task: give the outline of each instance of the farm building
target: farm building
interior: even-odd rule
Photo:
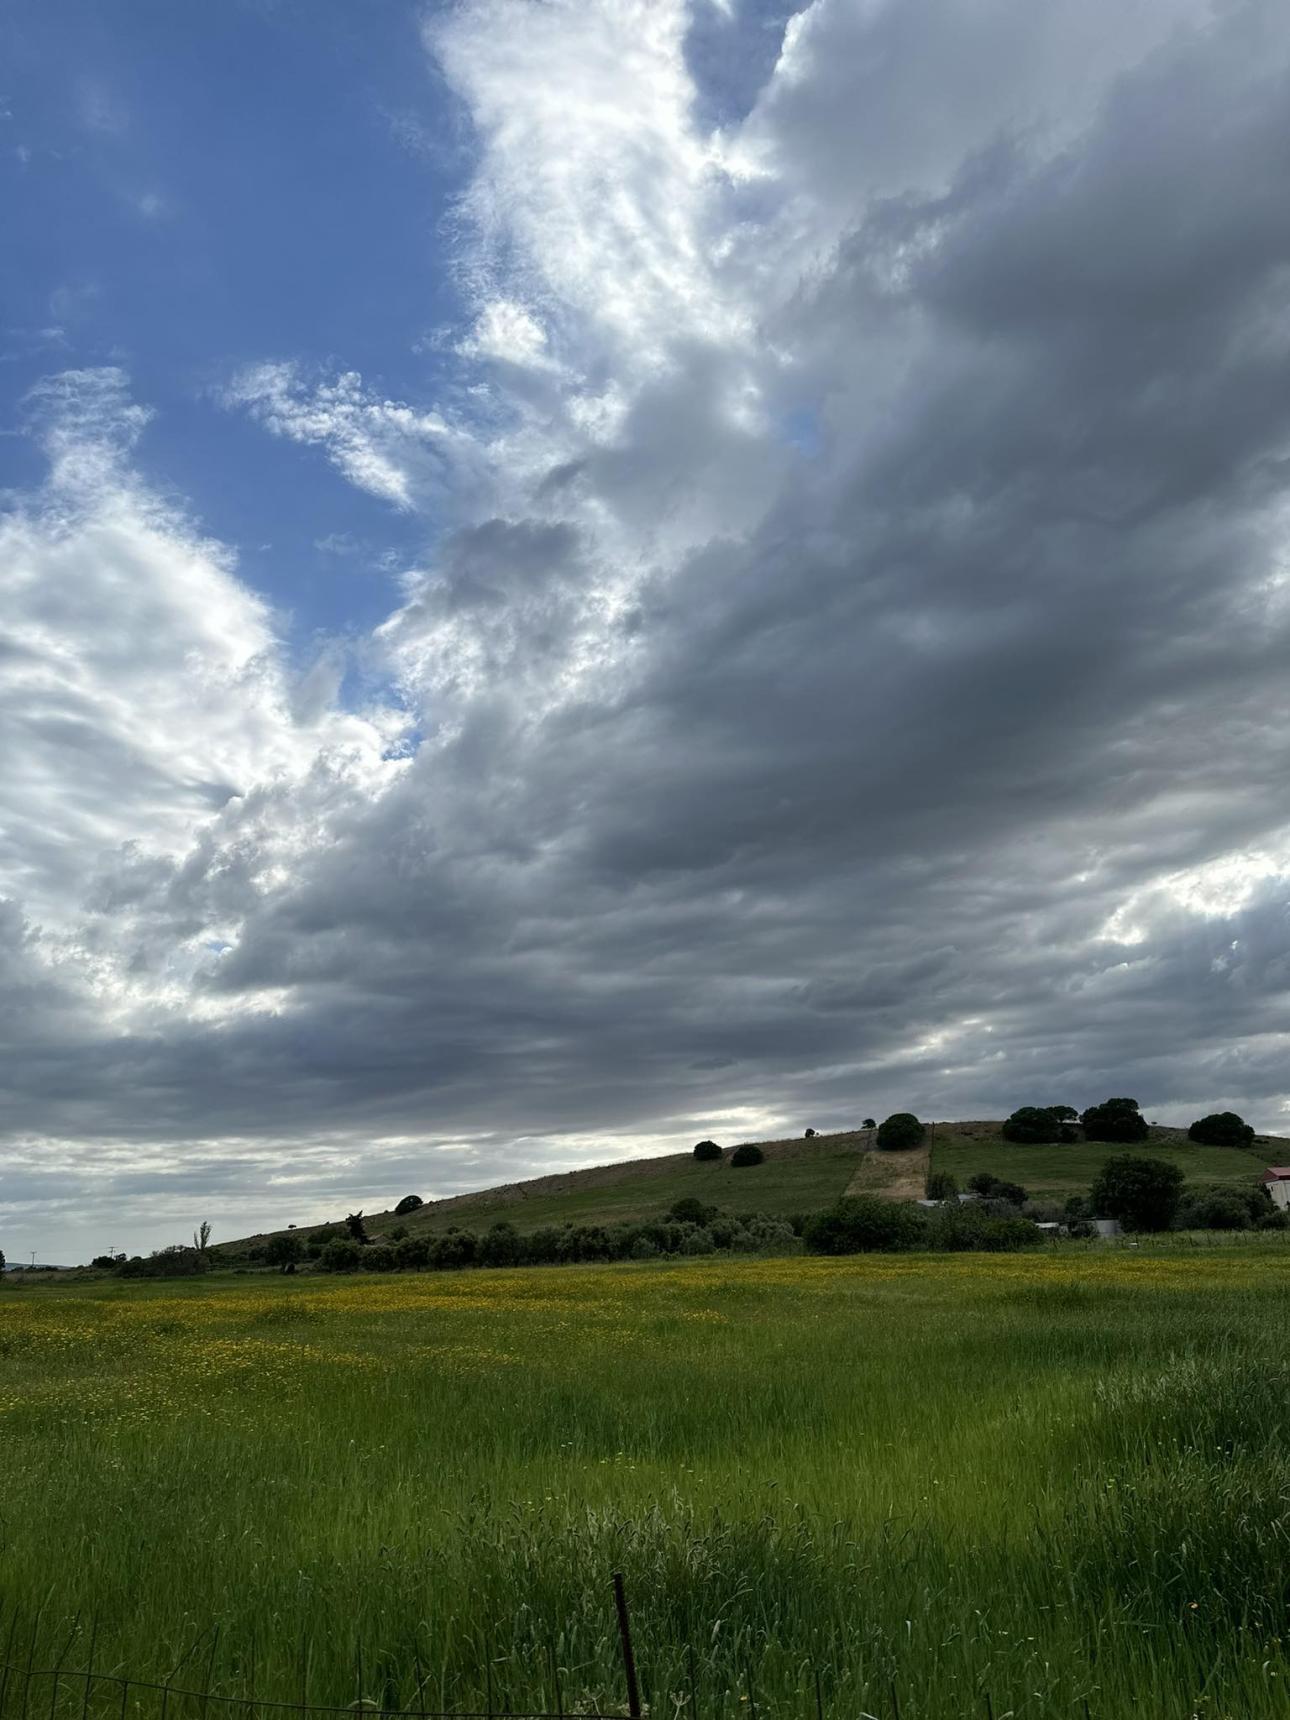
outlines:
[[[1273,1203],[1279,1208],[1290,1208],[1290,1167],[1269,1167],[1265,1172],[1262,1180]]]

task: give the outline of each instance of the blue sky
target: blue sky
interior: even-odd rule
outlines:
[[[380,0],[205,5],[13,0],[0,27],[0,1249],[59,1257],[164,1244],[209,1218],[220,1236],[692,1143],[842,1126],[898,1108],[948,1118],[1127,1093],[1172,1122],[1229,1107],[1272,1129],[1289,1114],[1286,519],[1280,481],[1290,429],[1290,343],[1284,333],[1290,45],[1283,0],[977,0],[470,0],[420,7]]]
[[[8,69],[0,189],[8,213],[0,276],[7,325],[2,372],[8,430],[21,421],[23,394],[52,367],[124,364],[156,414],[142,452],[157,480],[182,495],[205,525],[238,546],[242,574],[287,614],[294,634],[374,624],[393,601],[377,558],[420,545],[428,522],[403,527],[388,508],[341,484],[311,455],[271,441],[211,397],[234,369],[285,352],[307,366],[357,368],[376,382],[395,378],[403,397],[433,396],[442,384],[434,333],[461,315],[442,226],[468,167],[468,119],[419,47],[416,11],[403,4],[182,6],[56,3],[7,8],[2,56]],[[30,481],[39,459],[27,443],[7,435],[1,450],[5,482]]]

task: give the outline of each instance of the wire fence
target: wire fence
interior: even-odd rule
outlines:
[[[361,1648],[356,1647],[351,1698],[323,1703],[307,1696],[308,1664],[302,1667],[299,1701],[255,1695],[253,1665],[246,1695],[220,1692],[215,1675],[219,1631],[203,1632],[163,1681],[146,1680],[95,1667],[96,1627],[91,1633],[85,1666],[69,1664],[80,1631],[76,1625],[52,1667],[37,1664],[39,1620],[26,1632],[15,1613],[0,1651],[0,1720],[272,1720],[295,1715],[304,1720],[549,1720],[651,1720],[651,1712],[661,1720],[725,1720],[724,1704],[719,1701],[705,1714],[692,1648],[685,1649],[683,1688],[651,1693],[653,1704],[643,1700],[623,1579],[618,1572],[612,1577],[621,1700],[609,1704],[580,1695],[566,1703],[561,1667],[553,1645],[539,1683],[544,1694],[554,1695],[554,1707],[516,1707],[496,1696],[490,1663],[484,1665],[485,1706],[434,1707],[424,1700],[430,1677],[413,1655],[411,1700],[379,1701],[367,1693],[370,1683],[383,1684],[382,1674],[364,1664]],[[846,1720],[909,1720],[894,1676],[843,1702]],[[793,1720],[826,1720],[826,1695],[820,1667],[807,1662],[799,1665],[797,1699],[791,1706]],[[733,1698],[737,1720],[782,1720],[788,1709],[760,1703],[752,1663],[746,1663]],[[955,1710],[954,1720],[1011,1720],[1012,1707],[997,1703],[990,1688],[978,1688],[968,1707]],[[1087,1697],[1064,1707],[1074,1720],[1094,1720]],[[206,1649],[204,1677],[197,1673],[201,1647]]]
[[[79,1632],[74,1628],[63,1654],[54,1666],[38,1666],[35,1661],[39,1620],[32,1626],[25,1661],[13,1658],[20,1619],[12,1616],[0,1668],[0,1720],[276,1720],[276,1716],[341,1716],[371,1720],[624,1720],[641,1720],[643,1712],[623,1576],[615,1572],[612,1581],[622,1673],[623,1704],[611,1708],[577,1703],[566,1709],[559,1664],[553,1651],[548,1672],[555,1698],[555,1709],[518,1709],[494,1703],[490,1666],[486,1668],[486,1705],[482,1708],[436,1708],[424,1702],[427,1680],[419,1663],[415,1663],[413,1701],[389,1707],[364,1693],[368,1685],[361,1649],[356,1650],[353,1697],[346,1702],[290,1701],[257,1696],[224,1694],[212,1687],[219,1632],[212,1633],[205,1675],[200,1688],[193,1688],[192,1669],[197,1642],[162,1683],[94,1668],[95,1631],[91,1636],[86,1666],[62,1664]]]

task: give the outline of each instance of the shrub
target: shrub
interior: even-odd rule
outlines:
[[[988,1201],[1004,1202],[1020,1207],[1028,1198],[1028,1192],[1021,1185],[1002,1179],[987,1171],[983,1171],[974,1174],[969,1180],[968,1188]]]
[[[1285,1209],[1275,1207],[1263,1213],[1256,1222],[1256,1226],[1260,1231],[1284,1230],[1290,1226],[1290,1218]]]
[[[397,1225],[384,1234],[382,1240],[391,1243],[396,1243],[407,1237],[409,1233],[407,1227],[402,1225]]]
[[[683,1197],[672,1204],[667,1215],[671,1221],[704,1226],[718,1215],[719,1208],[704,1203],[693,1197]]]
[[[791,1225],[782,1220],[765,1215],[757,1215],[749,1219],[743,1230],[743,1236],[751,1247],[782,1252],[795,1250],[797,1239]],[[740,1246],[743,1238],[736,1240],[736,1247]]]
[[[992,1215],[979,1206],[971,1205],[938,1209],[929,1216],[926,1245],[934,1250],[1011,1252],[1038,1245],[1044,1236],[1030,1220],[1015,1215],[1003,1216]]]
[[[1248,1147],[1254,1140],[1254,1129],[1236,1113],[1230,1111],[1208,1115],[1193,1122],[1188,1131],[1189,1138],[1198,1143],[1217,1146]]]
[[[423,1237],[419,1238],[408,1237],[399,1241],[395,1249],[396,1264],[400,1270],[420,1270],[425,1268],[428,1263],[430,1247],[429,1239]]]
[[[804,1233],[805,1246],[812,1253],[834,1255],[871,1251],[897,1251],[917,1247],[925,1236],[925,1220],[921,1209],[908,1204],[886,1201],[873,1196],[842,1197],[830,1208],[808,1220]]]
[[[704,1255],[713,1253],[715,1249],[714,1241],[706,1229],[696,1226],[687,1226],[682,1240],[680,1252],[684,1255]]]
[[[451,1270],[463,1268],[474,1264],[478,1245],[474,1232],[453,1228],[431,1244],[429,1262],[432,1269],[441,1270]]]
[[[305,1255],[305,1244],[297,1233],[287,1232],[275,1236],[270,1239],[265,1252],[266,1262],[284,1272],[294,1271],[295,1266]]]
[[[322,1270],[330,1272],[350,1272],[359,1269],[361,1254],[360,1245],[349,1237],[334,1237],[324,1245],[319,1258],[319,1264]]]
[[[1117,1219],[1129,1230],[1160,1231],[1169,1228],[1178,1209],[1184,1180],[1181,1170],[1161,1160],[1125,1154],[1107,1159],[1093,1186],[1091,1199],[1098,1214]]]
[[[361,1251],[360,1262],[364,1270],[376,1272],[388,1272],[394,1270],[396,1263],[395,1249],[386,1243],[377,1243]]]
[[[959,1193],[957,1179],[948,1171],[931,1171],[926,1179],[925,1190],[926,1198],[934,1200],[945,1200],[954,1199]]]
[[[1120,1142],[1132,1142],[1147,1139],[1149,1131],[1146,1120],[1141,1116],[1137,1101],[1131,1098],[1111,1098],[1084,1111],[1082,1117],[1086,1138],[1091,1141]]]
[[[895,1113],[886,1118],[877,1130],[877,1146],[884,1150],[901,1150],[911,1148],[921,1143],[925,1135],[925,1125],[911,1113]]]
[[[861,1127],[864,1129],[872,1129],[877,1126],[874,1118],[868,1117],[863,1120]]]
[[[758,1165],[764,1162],[764,1153],[760,1147],[751,1143],[745,1143],[735,1148],[730,1159],[731,1168],[740,1168]]]
[[[1054,1142],[1069,1142],[1075,1140],[1075,1134],[1057,1114],[1059,1108],[1026,1106],[1014,1111],[1002,1124],[1000,1132],[1004,1139],[1019,1144],[1036,1144]]]
[[[807,1127],[804,1132],[804,1138],[808,1139],[816,1136],[817,1131],[811,1127]]]
[[[518,1264],[523,1250],[520,1235],[509,1221],[498,1221],[492,1225],[480,1241],[477,1256],[479,1265],[495,1267],[512,1266]]]
[[[424,1204],[422,1197],[414,1194],[409,1194],[404,1197],[395,1205],[394,1212],[396,1216],[403,1216],[416,1210]]]
[[[326,1226],[310,1234],[306,1243],[306,1249],[308,1254],[313,1257],[319,1256],[326,1245],[331,1241],[346,1236],[347,1232],[343,1226]]]
[[[345,1222],[347,1231],[350,1238],[361,1246],[369,1243],[370,1239],[367,1234],[363,1218],[362,1209],[357,1212],[347,1215]]]
[[[723,1155],[723,1150],[718,1144],[710,1140],[704,1140],[697,1143],[693,1150],[693,1157],[700,1161],[713,1161],[721,1159]]]
[[[560,1258],[560,1248],[563,1232],[559,1227],[547,1226],[532,1233],[524,1240],[524,1259],[534,1264],[552,1264]]]
[[[1227,1191],[1208,1191],[1195,1194],[1180,1207],[1177,1223],[1183,1228],[1223,1230],[1244,1230],[1250,1228],[1252,1220],[1248,1205],[1237,1194]]]

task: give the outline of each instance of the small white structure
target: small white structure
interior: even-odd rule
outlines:
[[[1265,1172],[1262,1180],[1274,1205],[1282,1209],[1290,1208],[1290,1167],[1269,1167]]]
[[[1095,1217],[1089,1221],[1098,1237],[1109,1238],[1119,1236],[1122,1232],[1122,1227],[1118,1219]]]

